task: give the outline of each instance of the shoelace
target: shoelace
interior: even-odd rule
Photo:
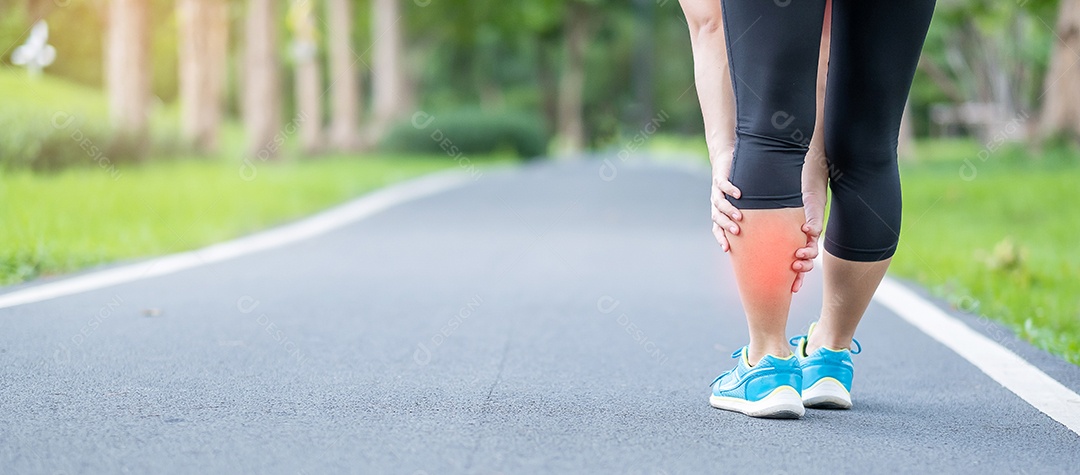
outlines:
[[[807,334],[793,337],[789,340],[789,344],[792,346],[798,347],[800,340],[809,338]],[[852,341],[855,348],[849,350],[853,355],[861,353],[862,350],[861,345],[857,339],[853,338]]]
[[[732,370],[728,370],[721,374],[711,382],[709,386],[711,387],[717,383],[718,381],[728,374],[736,370],[733,368]],[[740,358],[743,348],[740,348],[732,353],[731,358]]]

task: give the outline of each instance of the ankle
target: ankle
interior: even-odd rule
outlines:
[[[852,339],[849,337],[845,337],[834,335],[830,335],[820,330],[817,330],[809,336],[806,347],[806,353],[810,354],[819,349],[824,347],[833,350],[850,349],[852,344]]]
[[[769,355],[781,358],[786,358],[793,353],[785,342],[774,342],[766,344],[756,344],[752,342],[748,347],[747,352],[747,358],[751,365],[756,365],[764,356]]]

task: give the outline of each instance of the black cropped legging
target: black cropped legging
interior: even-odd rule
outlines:
[[[935,5],[935,0],[833,0],[831,44],[825,104],[825,146],[832,199],[824,247],[832,255],[851,261],[879,261],[891,257],[897,248],[901,216],[901,194],[897,162],[897,142],[901,119],[918,60]],[[816,75],[826,0],[723,0],[723,17],[737,112],[736,143],[730,181],[742,191],[741,199],[727,198],[739,209],[776,209],[802,206],[801,171],[815,124]]]

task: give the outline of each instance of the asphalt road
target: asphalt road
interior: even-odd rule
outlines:
[[[855,407],[849,411],[809,410],[801,421],[759,420],[710,408],[707,401],[710,380],[733,364],[729,354],[746,342],[745,328],[730,268],[708,231],[708,177],[703,171],[617,162],[613,180],[602,180],[597,161],[488,172],[474,184],[410,202],[302,243],[166,275],[0,311],[0,473],[647,473],[1075,473],[1080,464],[1080,438],[881,306],[873,304],[858,335],[866,351],[856,356]],[[820,281],[815,272],[798,298],[790,327],[794,334],[806,328],[819,306]],[[1053,376],[1077,389],[1080,369],[1042,355]],[[1042,354],[1021,344],[1020,354]]]

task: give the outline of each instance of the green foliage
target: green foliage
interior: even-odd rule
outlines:
[[[465,107],[502,108],[533,111],[541,116],[550,130],[554,128],[558,84],[566,60],[565,25],[570,1],[546,0],[511,3],[483,0],[475,2],[432,2],[424,7],[404,9],[410,46],[422,57],[418,88],[424,92],[421,106],[428,110],[451,110]],[[664,110],[670,118],[670,130],[700,132],[702,125],[695,93],[687,93],[693,84],[693,71],[688,32],[678,2],[643,2],[639,11],[630,2],[604,1],[577,1],[585,6],[583,14],[588,24],[585,57],[584,121],[591,144],[601,146],[609,144],[628,131],[640,128],[644,116]],[[642,69],[651,77],[638,78]],[[634,61],[644,62],[635,70]]]
[[[540,118],[527,114],[514,112],[489,112],[473,109],[466,109],[450,112],[429,114],[421,112],[394,127],[381,145],[384,150],[401,152],[443,154],[456,158],[490,154],[514,154],[527,160],[545,155],[550,138]]]
[[[4,106],[0,111],[0,168],[10,169],[27,167],[39,170],[54,170],[68,166],[108,168],[117,164],[134,161],[147,152],[166,157],[184,150],[174,128],[165,125],[173,121],[163,110],[156,114],[153,121],[157,124],[147,142],[115,133],[110,127],[105,98],[100,92],[46,75],[31,79],[24,70],[0,67],[0,88],[6,95]]]
[[[931,104],[953,104],[963,102],[992,103],[1005,110],[1007,115],[1023,112],[1031,114],[1041,108],[1045,78],[1049,63],[1052,46],[1057,40],[1054,29],[1058,0],[999,1],[995,0],[941,0],[938,5],[923,51],[923,65],[913,85],[910,103],[917,123],[916,130],[923,134],[930,129],[926,122]],[[936,80],[927,72],[931,68],[938,72]]]

